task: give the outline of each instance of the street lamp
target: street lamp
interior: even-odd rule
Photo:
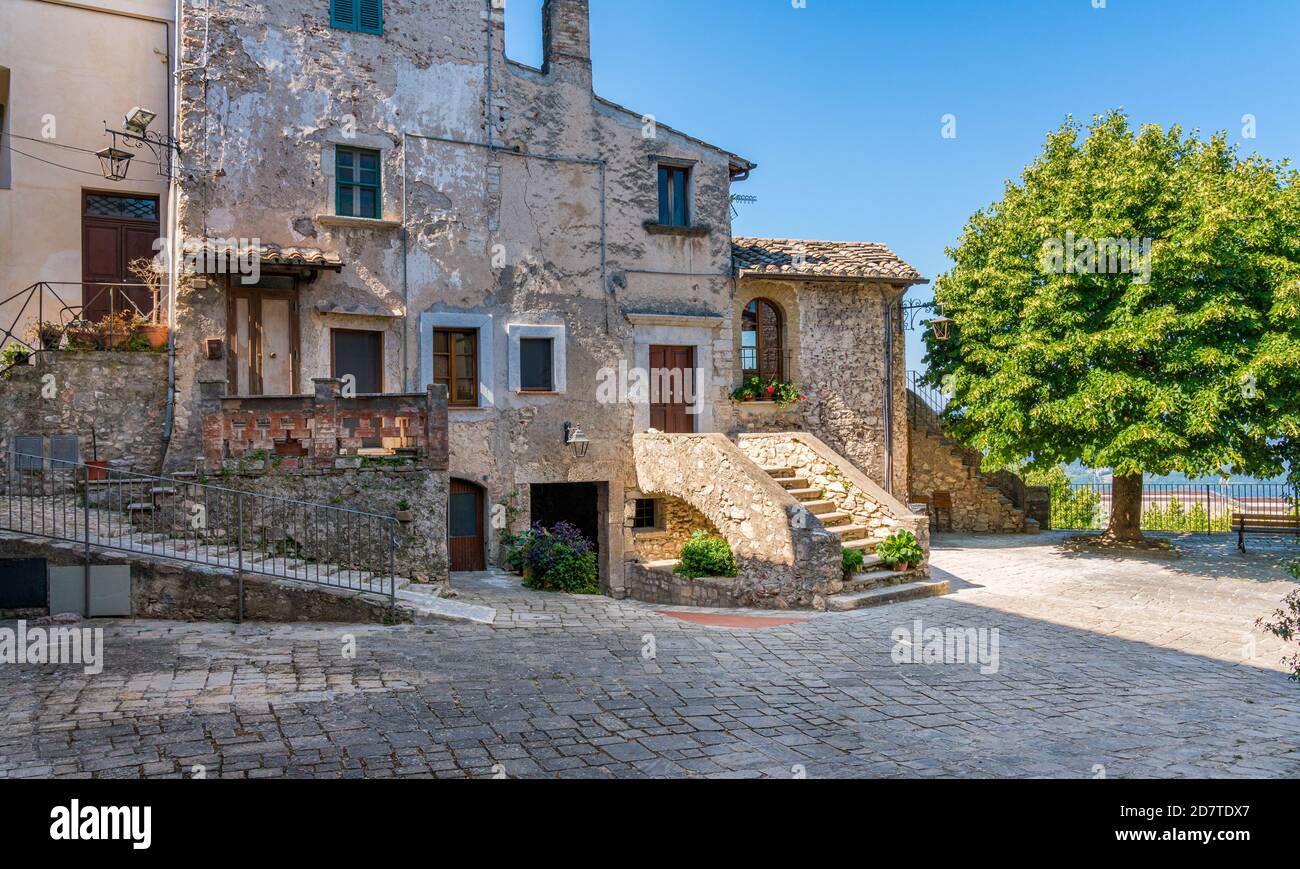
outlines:
[[[929,321],[929,324],[937,341],[941,342],[945,342],[949,340],[951,336],[951,330],[955,321],[952,320],[945,315],[941,311],[940,316]]]
[[[567,422],[564,425],[564,442],[576,459],[585,459],[591,442],[589,438],[582,430],[580,426]]]
[[[115,181],[121,181],[127,178],[129,167],[133,154],[116,147],[110,146],[95,152],[95,156],[99,159],[103,176],[107,179]]]
[[[124,119],[124,129],[138,136],[144,136],[148,127],[156,117],[156,113],[135,105],[127,114]]]

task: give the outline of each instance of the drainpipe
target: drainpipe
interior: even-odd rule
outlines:
[[[409,241],[407,193],[408,178],[407,149],[407,134],[403,131],[401,142],[402,155],[401,160],[401,215],[402,227],[401,232],[402,276],[401,280],[403,307],[401,348],[403,392],[412,392],[408,350],[410,319],[408,263]]]
[[[162,441],[160,472],[165,467],[174,425],[176,396],[176,353],[175,312],[177,293],[178,262],[181,250],[178,211],[178,164],[182,159],[180,154],[170,154],[167,161],[169,166],[168,189],[168,243],[169,247],[167,284],[168,366],[164,426]],[[168,115],[172,140],[178,142],[180,133],[178,115],[180,84],[179,80],[182,22],[182,0],[175,0],[173,7],[173,20],[168,26],[171,45],[169,63]]]
[[[884,439],[884,489],[893,495],[893,397],[892,392],[894,340],[894,309],[897,301],[888,293],[886,297],[887,302],[884,315],[885,340],[884,399],[883,405],[885,434]]]

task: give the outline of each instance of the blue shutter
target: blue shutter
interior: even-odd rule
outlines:
[[[382,0],[358,0],[358,30],[369,33],[382,34]]]
[[[355,29],[357,17],[356,12],[356,0],[331,0],[330,17],[331,26],[343,29]]]

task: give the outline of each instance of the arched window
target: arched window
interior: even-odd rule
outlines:
[[[786,379],[784,346],[784,320],[780,308],[773,302],[767,299],[760,298],[752,301],[744,308],[741,336],[741,361],[743,377],[748,378],[755,375],[765,378]]]

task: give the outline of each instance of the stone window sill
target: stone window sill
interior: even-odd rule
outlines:
[[[380,230],[391,230],[401,228],[401,223],[396,221],[326,214],[318,214],[315,218],[315,223],[326,226]]]
[[[737,401],[733,400],[732,403],[740,407],[749,408],[765,411],[779,411],[794,410],[796,405],[791,405],[784,407],[780,407],[776,402],[768,401]]]
[[[709,236],[712,232],[712,227],[704,224],[691,226],[676,226],[660,224],[656,221],[646,221],[643,225],[647,233],[654,235],[667,235],[698,238]]]

